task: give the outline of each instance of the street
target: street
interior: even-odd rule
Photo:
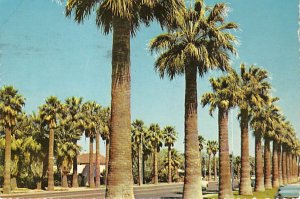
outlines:
[[[95,189],[91,190],[91,189],[80,191],[62,191],[46,192],[29,194],[16,194],[8,196],[0,195],[0,198],[25,199],[68,199],[75,198],[80,199],[78,198],[93,199],[100,199],[104,198],[105,193],[105,189],[101,188],[102,189]],[[138,199],[162,198],[181,198],[182,195],[183,185],[182,183],[174,183],[172,184],[147,185],[140,187],[134,187],[135,198]]]

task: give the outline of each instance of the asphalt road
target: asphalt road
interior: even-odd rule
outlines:
[[[77,199],[81,198],[88,199],[103,199],[105,195],[105,189],[92,189],[94,190],[74,191],[63,191],[61,192],[57,191],[53,192],[48,192],[29,194],[21,194],[6,196],[0,195],[0,198],[25,199],[72,199]],[[183,184],[174,183],[169,185],[167,184],[153,185],[148,186],[148,185],[140,187],[134,187],[134,193],[136,199],[148,199],[153,198],[151,199],[159,198],[163,199],[167,198],[171,198],[173,199],[182,197]]]

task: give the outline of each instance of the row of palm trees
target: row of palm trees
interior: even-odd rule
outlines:
[[[96,141],[96,185],[94,182],[94,166],[89,166],[89,185],[91,188],[100,186],[99,153],[99,147],[100,135],[106,142],[106,157],[109,157],[110,108],[102,107],[95,102],[88,101],[83,104],[83,99],[74,97],[67,98],[63,104],[54,96],[47,98],[45,104],[39,107],[38,115],[34,113],[27,115],[23,112],[22,108],[25,104],[25,99],[20,95],[16,89],[11,86],[4,86],[0,91],[0,95],[1,127],[6,130],[6,139],[1,138],[4,142],[1,146],[5,146],[5,152],[14,151],[13,159],[5,154],[4,179],[4,193],[10,193],[11,184],[11,175],[14,180],[22,174],[20,173],[12,174],[7,170],[6,165],[11,163],[15,164],[15,157],[21,158],[24,154],[28,153],[30,165],[39,164],[44,165],[34,170],[44,170],[35,176],[40,177],[36,180],[37,188],[41,189],[41,183],[47,172],[48,186],[47,190],[54,190],[54,173],[53,168],[55,161],[62,174],[62,187],[68,187],[67,176],[73,167],[73,174],[72,187],[78,187],[77,156],[82,148],[77,143],[83,134],[89,138],[89,159],[90,165],[94,164],[93,156],[94,140]],[[153,159],[153,183],[158,184],[158,154],[163,143],[168,147],[168,181],[172,182],[172,165],[171,150],[177,138],[177,133],[174,127],[168,125],[161,130],[158,124],[151,124],[148,129],[142,120],[135,120],[132,124],[131,130],[132,134],[132,147],[133,157],[137,152],[138,160],[138,183],[140,186],[143,182],[142,175],[142,159],[152,155]],[[26,149],[27,151],[18,151],[9,145],[22,142],[29,143],[27,148],[25,145],[20,145],[19,149]],[[7,131],[6,123],[12,123],[11,127],[11,131]],[[15,170],[16,170],[25,165],[18,165]],[[16,115],[10,116],[13,112]],[[13,139],[7,139],[12,136]]]
[[[255,139],[255,191],[263,191],[284,184],[297,181],[298,170],[297,165],[297,158],[300,154],[300,146],[294,130],[292,126],[285,118],[275,103],[280,99],[272,97],[271,92],[271,84],[267,81],[268,75],[267,71],[256,66],[251,66],[248,68],[243,64],[240,65],[240,75],[233,68],[227,74],[217,78],[211,78],[210,81],[212,88],[212,92],[205,93],[200,100],[203,106],[210,105],[209,111],[211,115],[216,108],[218,109],[219,143],[219,169],[220,173],[219,182],[219,198],[233,198],[231,186],[229,151],[228,144],[228,111],[237,106],[240,110],[238,117],[240,121],[241,133],[241,172],[239,192],[240,195],[252,195],[252,190],[250,176],[249,149],[249,124],[254,133]],[[264,139],[264,161],[262,161],[262,153],[261,140]],[[270,143],[273,142],[272,169],[271,168],[271,158]]]
[[[172,166],[171,164],[172,160],[171,155],[172,149],[177,139],[177,133],[174,126],[167,126],[161,129],[159,125],[154,123],[150,124],[149,129],[145,126],[143,121],[136,119],[132,124],[132,145],[133,157],[137,156],[138,164],[138,186],[144,183],[143,176],[143,168],[144,159],[147,159],[150,154],[153,158],[153,172],[152,170],[153,175],[152,182],[157,185],[158,181],[158,154],[163,144],[163,142],[168,149],[168,182],[171,183],[172,181]]]
[[[213,168],[214,174],[214,179],[216,182],[217,178],[217,160],[216,155],[218,151],[218,146],[219,148],[218,142],[214,140],[208,140],[206,141],[203,136],[199,135],[198,138],[199,144],[200,160],[202,160],[201,153],[201,152],[204,148],[205,144],[206,146],[206,151],[208,158],[208,180],[210,181],[212,180],[211,173],[212,169],[211,168],[211,155],[213,155],[213,160],[214,170]]]
[[[13,148],[14,153],[14,157],[18,157],[26,156],[31,165],[35,165],[40,168],[36,168],[33,170],[41,170],[44,172],[35,174],[37,186],[37,188],[41,188],[42,179],[47,176],[48,181],[47,190],[54,190],[54,173],[53,168],[56,158],[56,163],[61,170],[63,178],[62,183],[63,187],[67,187],[67,176],[73,167],[73,174],[72,187],[78,187],[77,170],[77,157],[81,148],[77,143],[83,133],[89,138],[89,146],[90,152],[89,161],[92,166],[94,162],[93,157],[94,139],[96,142],[96,185],[94,182],[94,176],[90,175],[89,180],[90,187],[100,187],[100,155],[99,146],[100,136],[106,141],[106,145],[109,145],[109,132],[110,110],[109,108],[102,107],[95,102],[89,101],[83,103],[82,98],[71,97],[66,99],[65,103],[61,103],[56,97],[52,96],[46,99],[45,104],[41,105],[37,114],[33,113],[29,115],[25,114],[22,109],[25,104],[25,99],[20,95],[16,89],[11,86],[3,86],[0,91],[0,114],[1,128],[5,133],[5,139],[2,138],[5,144],[4,176],[3,193],[10,193],[11,189],[11,164],[18,164],[14,158],[12,162],[11,152]],[[20,151],[17,151],[11,144],[19,146]],[[94,173],[94,167],[90,166],[90,174]],[[19,174],[14,174],[15,179]],[[22,161],[19,161],[20,167]]]

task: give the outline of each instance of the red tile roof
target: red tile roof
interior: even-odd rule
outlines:
[[[78,156],[77,158],[78,164],[89,164],[89,153],[84,153],[79,155]],[[105,165],[106,161],[106,158],[102,155],[100,153],[99,157],[100,155],[100,165]],[[93,161],[95,165],[96,163],[96,155],[94,152],[93,157]]]

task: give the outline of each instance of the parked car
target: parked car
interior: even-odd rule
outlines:
[[[277,199],[289,199],[293,198],[300,199],[300,185],[289,185],[285,186],[282,186],[279,188],[277,193],[275,197]]]

